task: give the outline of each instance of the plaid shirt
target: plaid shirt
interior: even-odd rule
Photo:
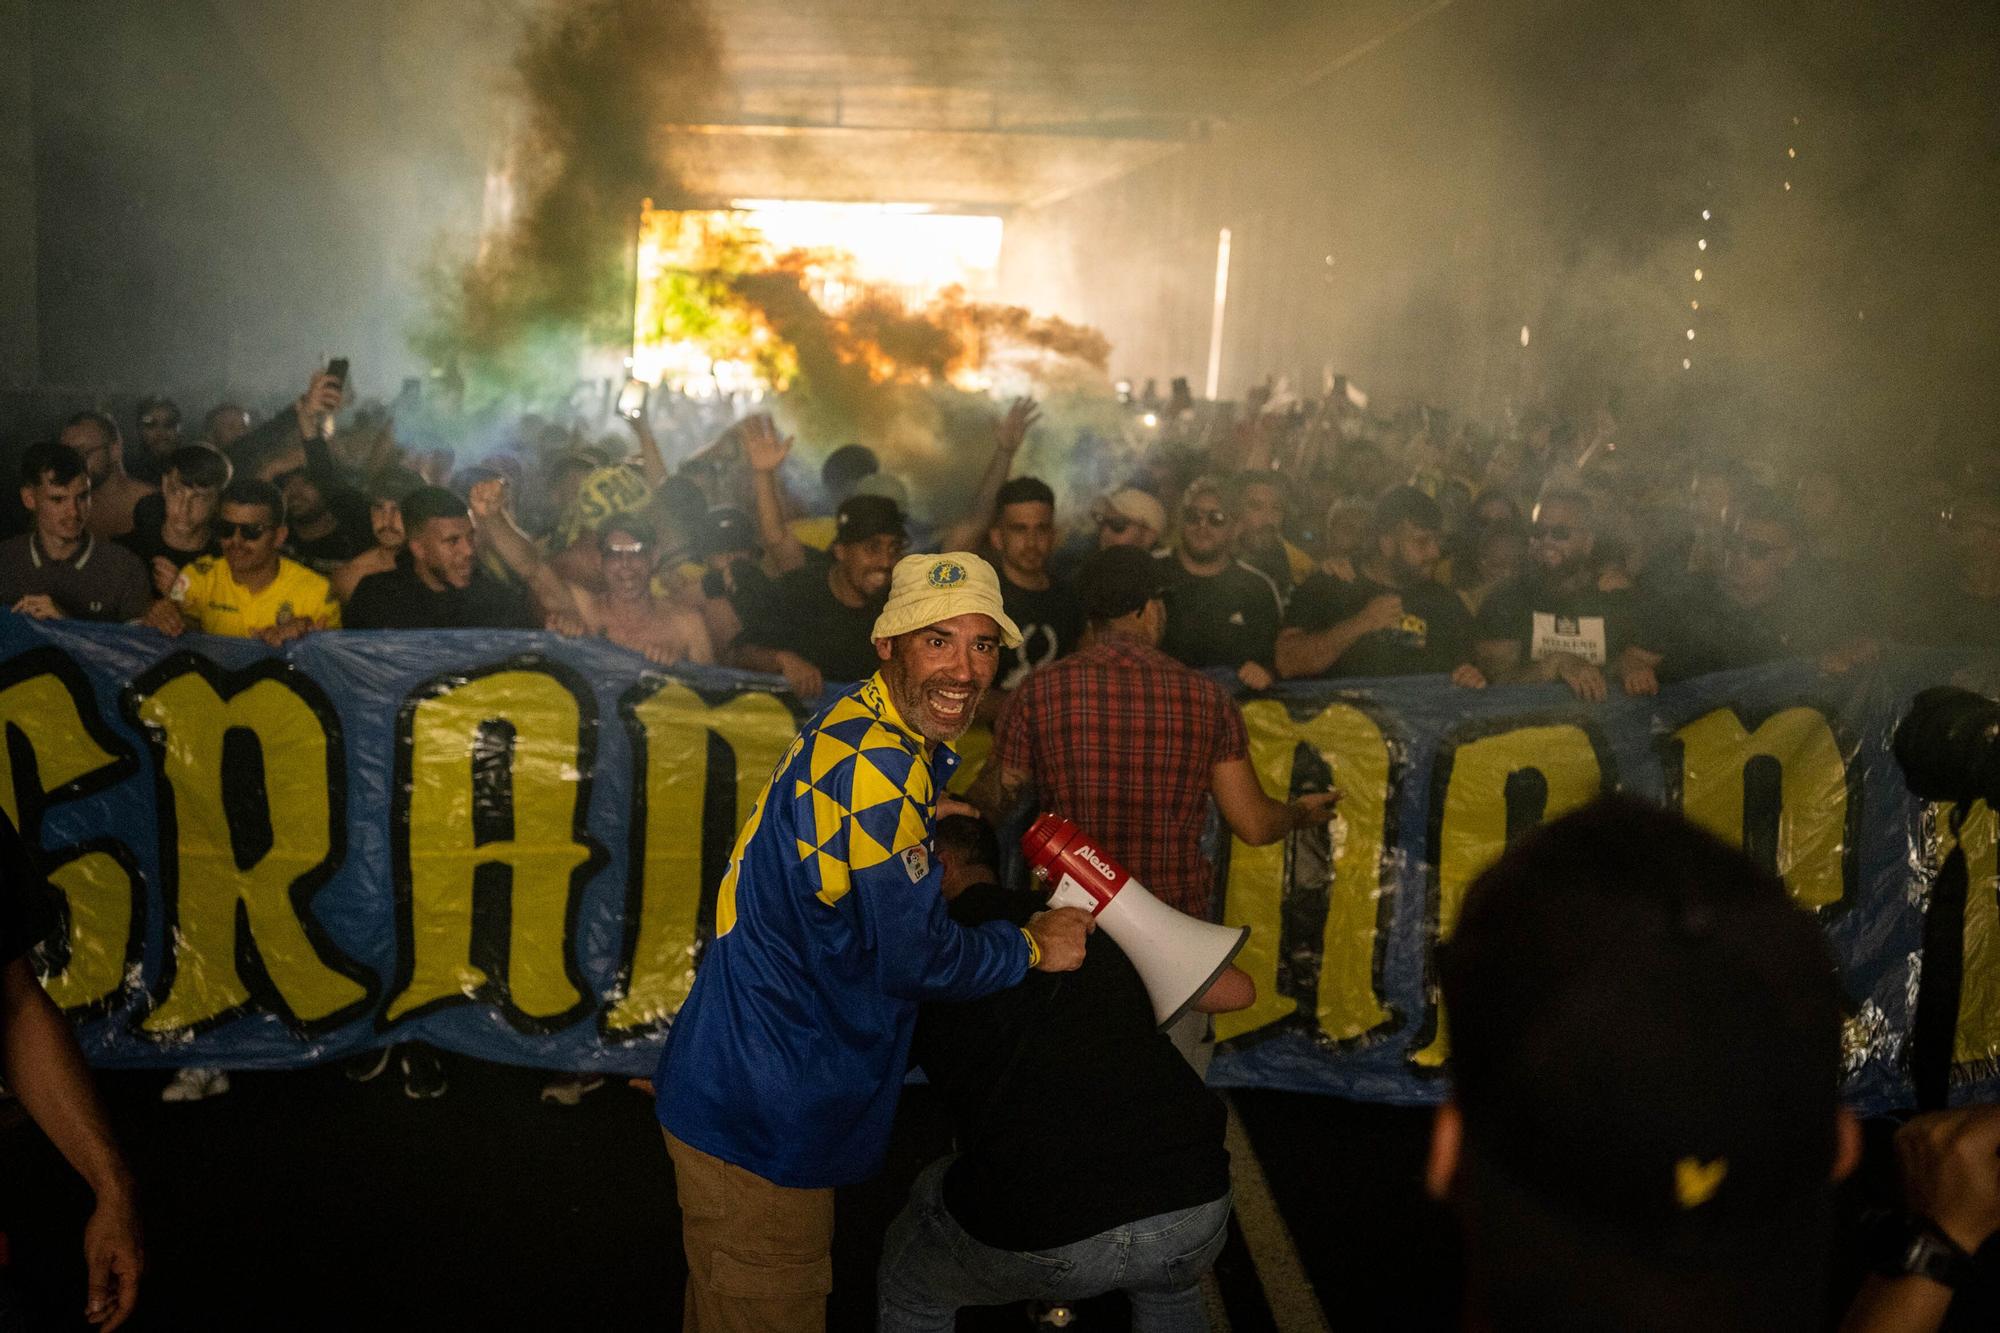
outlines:
[[[1072,820],[1095,838],[1160,900],[1199,918],[1208,914],[1215,871],[1198,846],[1209,811],[1212,769],[1219,763],[1247,756],[1247,737],[1241,712],[1220,686],[1155,649],[1127,638],[1106,636],[1066,658],[1035,671],[1011,697],[997,727],[996,756],[1003,769],[1029,774],[1041,806]]]

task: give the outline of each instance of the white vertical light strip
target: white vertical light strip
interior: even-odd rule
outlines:
[[[1230,263],[1231,231],[1226,227],[1219,231],[1213,312],[1206,382],[1205,397],[1211,401],[1217,398],[1219,390],[1223,338]]]

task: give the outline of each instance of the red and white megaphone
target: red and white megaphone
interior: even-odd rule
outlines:
[[[1198,920],[1160,902],[1071,821],[1044,812],[1021,838],[1021,848],[1033,874],[1054,884],[1050,907],[1075,906],[1091,913],[1132,962],[1148,992],[1161,1028],[1173,1022],[1221,976],[1248,939],[1250,927],[1227,927]]]

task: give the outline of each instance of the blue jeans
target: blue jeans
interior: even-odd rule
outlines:
[[[1204,1333],[1208,1326],[1199,1284],[1224,1244],[1230,1197],[1114,1227],[1084,1240],[1042,1252],[1010,1252],[984,1245],[967,1234],[942,1203],[942,1182],[951,1157],[931,1163],[916,1180],[908,1203],[889,1228],[878,1273],[878,1329],[885,1333],[952,1333],[958,1307],[1032,1300],[1050,1302],[1078,1300],[1121,1289],[1130,1295],[1134,1333]]]

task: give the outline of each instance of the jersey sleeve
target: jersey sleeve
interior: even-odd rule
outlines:
[[[863,946],[870,952],[883,994],[905,1000],[969,1000],[1016,983],[1028,968],[1028,945],[1014,927],[965,929],[950,921],[941,889],[941,873],[929,846],[933,793],[930,772],[889,728],[872,722],[858,727],[824,727],[813,737],[804,767],[793,777],[794,822],[804,877],[821,903],[851,912]]]

